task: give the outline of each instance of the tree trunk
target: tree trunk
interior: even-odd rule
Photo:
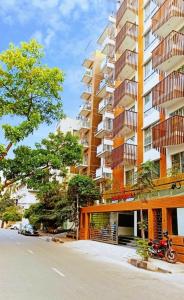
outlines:
[[[141,208],[140,212],[141,226],[141,235],[142,239],[145,239],[145,232],[144,228],[142,228],[143,223],[144,223],[143,211]]]

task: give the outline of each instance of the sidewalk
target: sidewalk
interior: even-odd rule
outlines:
[[[76,250],[81,252],[85,254],[89,254],[90,256],[103,262],[106,261],[122,264],[122,263],[128,265],[126,266],[130,266],[128,263],[128,259],[133,258],[139,258],[139,257],[136,253],[136,249],[123,246],[120,246],[102,243],[89,240],[80,240],[82,241],[77,241],[67,242],[63,244],[64,247],[68,247]],[[167,262],[155,259],[149,259],[149,262],[154,265],[171,273],[174,274],[178,273],[183,275],[184,278],[184,264],[180,263],[172,264],[167,263]]]

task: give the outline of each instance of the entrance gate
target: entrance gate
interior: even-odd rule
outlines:
[[[105,242],[107,243],[118,244],[118,229],[117,218],[118,214],[116,213],[92,213],[90,219],[90,239],[96,241]]]
[[[157,239],[162,239],[162,209],[155,209],[153,210],[154,218],[154,238]]]

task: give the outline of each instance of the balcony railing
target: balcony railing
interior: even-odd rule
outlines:
[[[164,121],[156,125],[152,128],[153,148],[155,148],[161,151],[163,151],[165,147],[169,146],[173,146],[177,145],[182,144],[184,143],[184,116],[181,116],[177,115],[171,117]]]
[[[136,52],[128,50],[125,50],[123,54],[120,57],[115,64],[115,79],[122,79],[129,78],[133,75],[137,68],[138,58],[138,56]]]
[[[89,84],[91,82],[93,73],[92,69],[86,69],[86,70],[83,76],[82,81],[83,82],[87,84]]]
[[[99,102],[99,106],[98,111],[100,113],[102,113],[106,110],[111,110],[112,108],[112,98],[107,98],[109,99],[103,99],[103,100]]]
[[[101,144],[97,147],[97,154],[98,156],[102,155],[106,155],[104,154],[108,155],[112,150],[112,145],[107,144],[103,143]]]
[[[125,79],[115,90],[114,95],[114,107],[118,106],[116,105],[121,105],[125,107],[137,99],[137,82],[130,80]]]
[[[87,131],[90,127],[90,123],[88,119],[84,118],[80,117],[82,118],[78,118],[80,119],[80,129],[87,129]]]
[[[172,31],[165,39],[161,41],[159,45],[153,50],[152,55],[152,61],[153,67],[154,69],[158,69],[164,72],[168,72],[174,68],[178,68],[183,64],[184,56],[184,34],[174,31]]]
[[[153,87],[152,92],[152,96],[153,106],[159,106],[165,108],[177,103],[179,101],[183,101],[184,95],[184,73],[174,72],[173,72],[161,81],[155,86]]]
[[[84,100],[89,100],[91,96],[92,92],[92,88],[91,85],[87,85],[85,88],[84,92],[82,93],[81,98]]]
[[[184,26],[184,1],[182,0],[166,0],[160,7],[157,11],[152,18],[152,32],[162,37],[164,37],[168,35],[172,30],[175,30],[182,27],[183,24]]]
[[[125,23],[126,21],[130,21],[135,20],[138,9],[138,0],[124,0],[118,10],[116,18],[116,26],[119,27]]]
[[[112,175],[112,171],[111,168],[105,167],[101,167],[97,169],[96,170],[96,179],[103,179],[107,178],[111,179]]]
[[[88,103],[86,103],[80,107],[80,115],[85,116],[85,117],[90,113],[91,109],[91,105]]]
[[[113,135],[116,136],[116,135],[125,136],[131,132],[136,130],[137,126],[137,113],[133,111],[127,110],[125,110],[113,120]]]
[[[134,165],[136,161],[137,151],[137,147],[136,145],[124,143],[118,147],[114,149],[113,148],[112,155],[112,168],[114,168],[118,166],[125,165]]]
[[[121,51],[123,50],[121,46],[123,45],[125,47],[124,50],[126,49],[130,49],[132,48],[131,46],[132,44],[134,45],[137,39],[138,35],[138,26],[135,24],[130,22],[126,22],[126,24],[125,24],[117,35],[116,38],[116,51]],[[128,39],[126,44],[125,40],[126,38],[129,38],[129,41]],[[131,39],[134,42],[132,43],[131,43]],[[127,47],[128,46],[130,47]]]
[[[89,143],[87,139],[81,139],[80,143],[84,146],[83,147],[87,148],[88,146],[89,148]]]

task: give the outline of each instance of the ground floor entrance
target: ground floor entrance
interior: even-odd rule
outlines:
[[[147,224],[146,238],[158,239],[162,239],[162,232],[167,229],[171,238],[172,238],[174,247],[178,254],[179,260],[184,262],[184,196],[177,196],[179,197],[174,197],[151,200],[144,203],[136,201],[113,204],[91,206],[82,208],[80,216],[80,239],[88,239],[115,244],[126,244],[128,240],[131,245],[131,238],[141,237],[141,230],[139,229],[139,225],[141,218],[141,211],[143,215],[143,218]]]

